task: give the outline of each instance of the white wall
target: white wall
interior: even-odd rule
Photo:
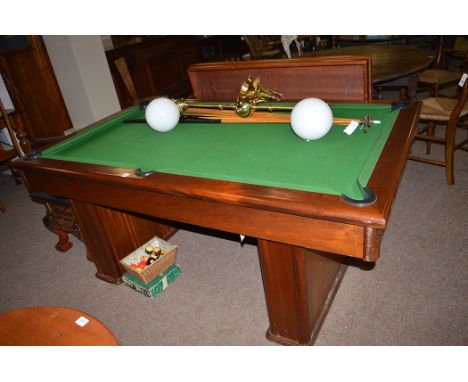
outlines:
[[[120,110],[120,107],[100,36],[43,36],[44,41],[58,82],[74,128],[79,129]]]
[[[2,75],[0,75],[0,97],[3,103],[5,109],[13,109],[13,104],[10,96],[5,83]]]
[[[0,97],[2,101],[4,108],[8,110],[9,109],[13,109],[14,107],[6,86],[2,76],[0,74]],[[6,142],[11,145],[13,144],[9,135],[7,128],[6,127],[2,129],[0,129],[0,141],[2,141]]]

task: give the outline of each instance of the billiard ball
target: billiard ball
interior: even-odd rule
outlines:
[[[151,256],[147,259],[146,264],[147,265],[149,266],[150,265],[156,261],[158,260],[159,256],[153,255]]]
[[[154,249],[154,247],[150,245],[149,245],[145,247],[145,252],[148,254],[152,254]]]
[[[179,121],[180,117],[180,112],[178,106],[171,100],[167,98],[160,97],[153,100],[148,104],[145,110],[145,117],[146,121],[151,128],[157,131],[162,132],[166,132],[171,130],[176,127]]]
[[[301,138],[307,140],[315,140],[323,138],[328,133],[332,126],[333,122],[333,114],[331,109],[327,103],[320,99],[316,98],[306,98],[297,103],[294,107],[291,113],[291,126],[295,134]]]

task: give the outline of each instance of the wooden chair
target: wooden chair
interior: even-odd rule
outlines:
[[[121,57],[114,61],[114,62],[126,88],[130,96],[131,100],[133,104],[137,104],[139,102],[139,98],[132,78],[125,58]]]
[[[22,157],[22,151],[18,142],[16,138],[15,132],[13,128],[13,124],[7,111],[4,106],[2,101],[0,97],[0,110],[1,116],[0,121],[0,128],[6,127],[11,140],[13,144],[13,147],[4,148],[3,145],[0,145],[0,162],[9,161],[17,156]],[[6,207],[0,202],[0,212],[4,212]]]
[[[461,76],[461,73],[445,69],[443,67],[444,60],[447,55],[460,55],[464,56],[465,66],[468,61],[468,56],[466,52],[459,51],[457,50],[444,48],[444,36],[439,37],[436,59],[431,68],[423,71],[419,73],[418,86],[419,84],[419,91],[426,90],[428,89],[430,97],[438,97],[440,89],[455,85],[459,80]]]
[[[243,37],[248,46],[253,60],[268,59],[278,58],[282,56],[283,51],[276,42],[269,39],[265,36],[244,35]]]
[[[468,151],[464,146],[468,143],[468,138],[458,144],[455,144],[456,129],[460,122],[465,120],[468,116],[468,103],[466,102],[468,97],[468,80],[466,80],[458,99],[443,97],[430,97],[422,100],[423,104],[420,117],[420,121],[427,123],[427,126],[419,133],[415,137],[416,140],[426,141],[426,153],[431,154],[431,143],[441,144],[445,145],[445,161],[410,155],[409,159],[440,166],[446,167],[446,171],[447,181],[449,185],[454,184],[454,151],[459,148]],[[434,136],[436,124],[443,124],[446,126],[445,131],[445,137]]]
[[[195,64],[187,69],[195,98],[202,101],[229,101],[233,102],[237,99],[241,85],[249,76],[259,77],[265,89],[272,90],[282,93],[286,101],[298,101],[308,97],[315,97],[330,101],[364,101],[371,100],[372,94],[371,61],[370,57],[347,56],[325,57],[267,60]]]

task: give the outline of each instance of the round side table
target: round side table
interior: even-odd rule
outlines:
[[[118,345],[118,342],[112,333],[105,325],[95,318],[88,314],[77,310],[63,307],[29,307],[14,310],[0,314],[0,346],[7,346],[107,346]]]

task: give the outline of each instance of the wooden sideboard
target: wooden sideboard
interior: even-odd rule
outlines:
[[[132,100],[116,67],[115,60],[122,57],[125,59],[139,99],[153,96],[186,97],[190,92],[190,85],[186,69],[190,64],[200,61],[200,54],[197,44],[197,36],[162,36],[147,38],[140,42],[125,45],[106,51],[106,55],[119,100],[121,107],[124,108],[132,104]]]
[[[41,37],[37,36],[12,36],[22,38],[21,42],[8,46],[4,45],[0,47],[0,69],[14,105],[20,113],[22,125],[33,148],[37,148],[63,138],[65,130],[71,128],[72,124],[59,87],[48,55]],[[8,36],[3,36],[3,42]]]
[[[106,55],[117,93],[121,107],[125,108],[133,104],[132,99],[114,62],[120,58],[124,58],[126,62],[138,96],[140,98],[163,96],[174,98],[191,96],[192,92],[186,69],[194,63],[212,61],[239,60],[244,48],[241,36],[178,36],[113,36],[114,46],[119,45],[113,49],[106,51]]]

